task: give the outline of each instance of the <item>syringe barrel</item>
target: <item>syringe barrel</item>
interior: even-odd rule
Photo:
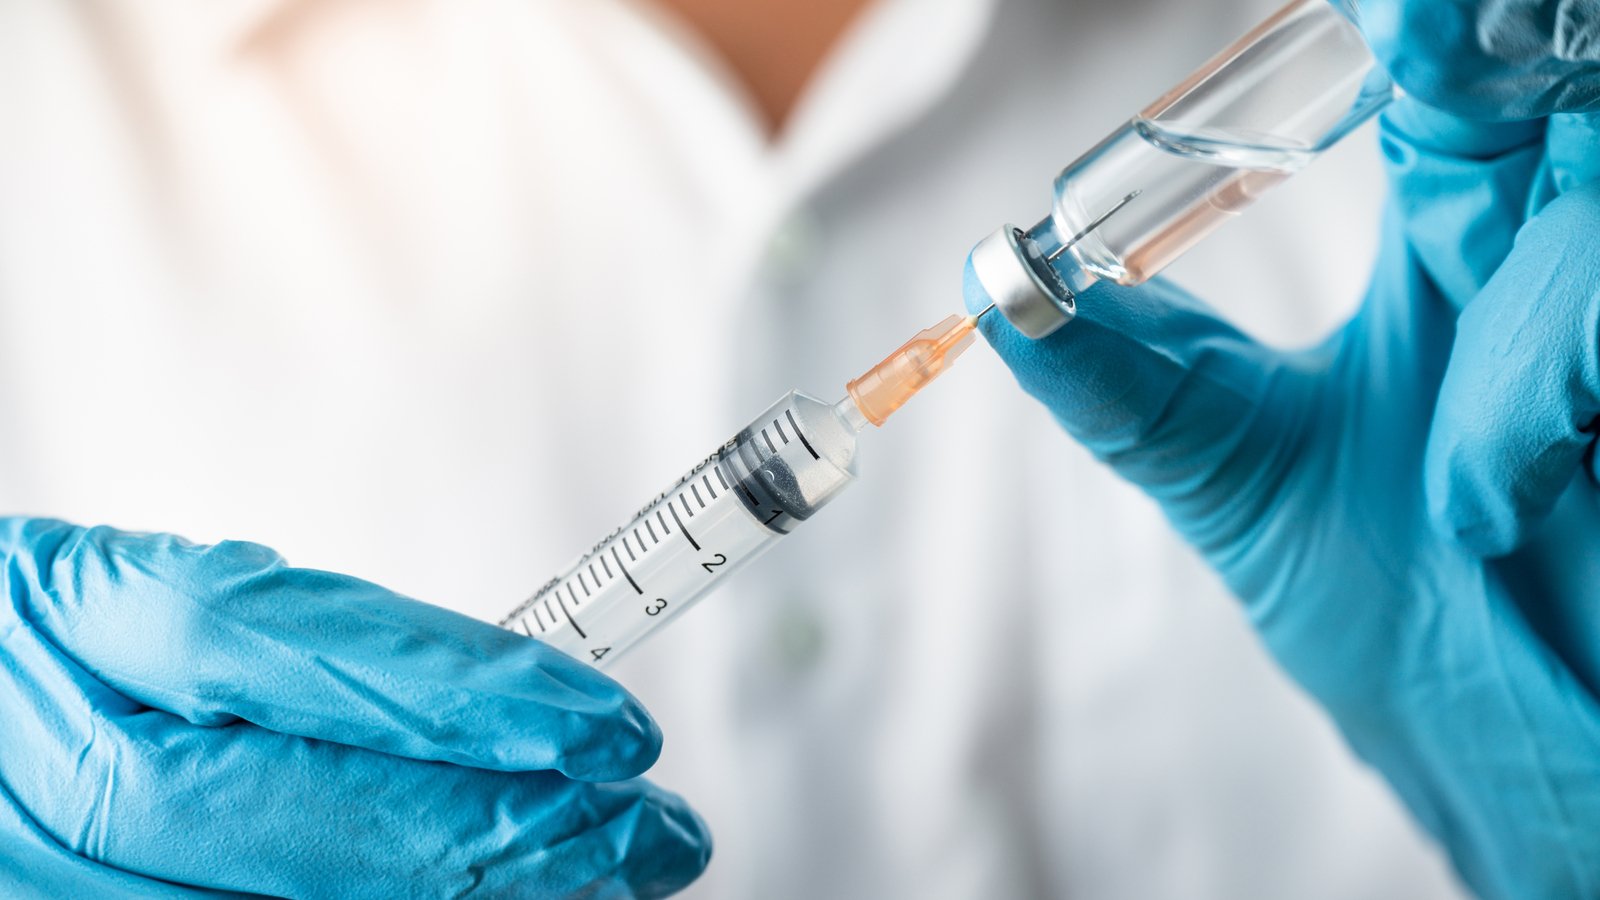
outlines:
[[[1010,321],[1032,337],[1043,337],[1071,318],[1073,295],[1102,278],[1126,284],[1141,284],[1372,116],[1395,96],[1395,87],[1364,41],[1351,0],[1293,0],[1067,167],[1057,176],[1051,215],[1026,232],[1007,230],[988,240],[990,253],[974,254],[979,277]],[[1015,265],[999,244],[1016,244]]]
[[[688,608],[739,568],[760,555],[848,486],[855,476],[856,429],[829,404],[792,391],[646,505],[626,523],[597,542],[568,569],[550,580],[500,622],[503,627],[540,639],[584,661],[604,666]]]

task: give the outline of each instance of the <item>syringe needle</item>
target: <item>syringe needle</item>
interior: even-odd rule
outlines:
[[[1081,241],[1142,194],[1142,189],[1136,189],[1128,194],[1120,201],[1070,238],[1046,257],[1046,262],[1053,262],[1070,248]]]

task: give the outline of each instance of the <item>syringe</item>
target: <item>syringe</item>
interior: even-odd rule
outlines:
[[[923,331],[847,386],[846,396],[832,405],[800,392],[790,392],[642,508],[635,516],[600,540],[564,572],[549,580],[501,621],[502,626],[542,640],[586,662],[603,666],[700,600],[729,575],[771,547],[851,484],[856,474],[857,435],[869,424],[878,426],[941,373],[973,342],[976,323],[989,309],[973,316],[953,315]]]
[[[1007,224],[978,244],[971,256],[972,271],[995,305],[1014,328],[1033,339],[1047,337],[1073,317],[1077,295],[1097,280],[1140,284],[1374,114],[1395,95],[1395,88],[1362,39],[1354,0],[1293,0],[1151,105],[1058,175],[1052,214],[1027,231]],[[591,663],[606,663],[689,606],[826,504],[855,477],[856,435],[868,424],[878,425],[943,371],[971,342],[978,317],[952,316],[921,333],[848,386],[847,397],[831,405],[797,392],[787,395],[511,613],[501,624],[547,641]]]

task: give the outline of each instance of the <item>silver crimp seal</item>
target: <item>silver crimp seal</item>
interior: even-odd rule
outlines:
[[[1039,339],[1049,336],[1075,316],[1075,298],[1073,292],[1040,258],[1035,265],[1029,257],[1037,258],[1037,253],[1031,254],[1022,245],[1022,231],[1008,224],[983,239],[973,250],[970,258],[975,276],[997,308],[1013,327],[1029,338]]]

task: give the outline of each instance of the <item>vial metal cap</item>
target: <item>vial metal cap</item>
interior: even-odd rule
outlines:
[[[1075,295],[1043,260],[1033,261],[1021,242],[1022,232],[1009,223],[983,239],[973,250],[970,258],[974,274],[988,295],[1012,326],[1031,339],[1041,339],[1053,333],[1075,316]]]

